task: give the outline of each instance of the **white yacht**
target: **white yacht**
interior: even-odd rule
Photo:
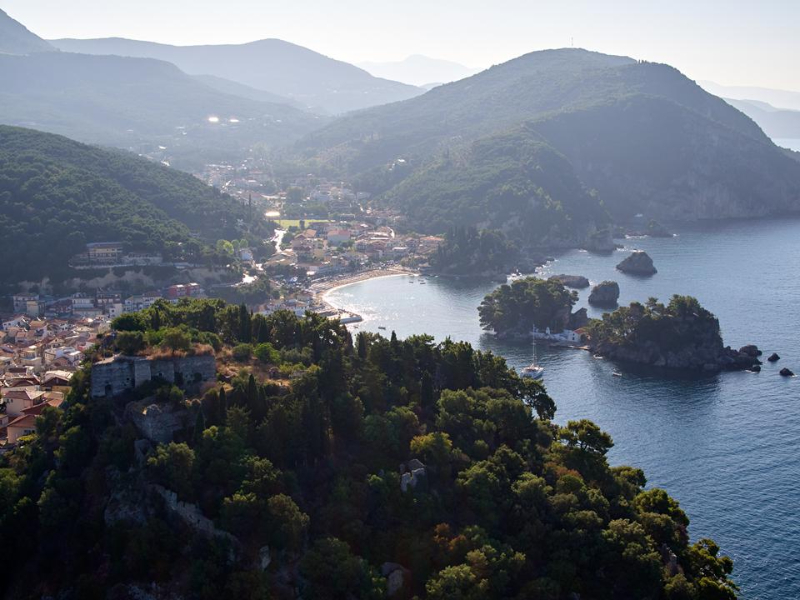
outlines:
[[[536,364],[536,348],[535,339],[534,337],[533,346],[533,362],[528,366],[522,369],[521,372],[522,377],[530,378],[532,379],[539,380],[543,378],[544,368]]]
[[[522,369],[522,376],[525,377],[534,379],[539,380],[543,378],[544,368],[534,363]]]

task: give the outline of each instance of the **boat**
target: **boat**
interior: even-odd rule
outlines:
[[[544,368],[536,364],[536,346],[534,338],[533,349],[533,362],[528,366],[522,369],[521,373],[522,377],[537,380],[542,380],[544,372]]]
[[[598,354],[594,354],[593,357],[593,358],[598,359],[603,359],[604,357],[602,355]]]
[[[539,380],[543,378],[544,368],[533,363],[532,364],[522,369],[522,376],[528,378]]]
[[[420,282],[421,285],[425,285],[426,283],[426,281],[422,280]]]
[[[621,377],[623,376],[621,372],[617,371],[613,371],[612,374],[612,376],[617,377]]]
[[[386,327],[384,326],[378,326],[378,329],[385,330],[386,330]]]

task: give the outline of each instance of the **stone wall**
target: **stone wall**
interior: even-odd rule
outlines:
[[[91,396],[96,398],[110,396],[117,396],[155,378],[161,378],[182,388],[195,383],[200,383],[214,379],[216,374],[216,363],[214,355],[202,355],[151,360],[143,357],[118,356],[93,364],[91,374]]]

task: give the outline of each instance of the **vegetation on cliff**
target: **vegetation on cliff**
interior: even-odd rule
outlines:
[[[495,275],[507,272],[512,261],[517,255],[517,248],[508,241],[502,232],[494,230],[483,230],[479,231],[474,227],[461,227],[455,226],[449,230],[445,237],[444,243],[439,245],[430,262],[433,269],[439,273],[451,275],[470,276]]]
[[[510,284],[503,284],[486,296],[478,308],[481,326],[485,329],[493,331],[499,335],[526,336],[530,334],[534,325],[541,331],[549,327],[553,332],[561,332],[568,322],[572,308],[577,300],[577,292],[569,291],[560,280],[554,279],[545,280],[533,277],[515,280]]]
[[[88,398],[89,370],[78,373],[63,409],[47,408],[37,420],[37,432],[0,459],[0,528],[5,562],[0,594],[11,599],[58,595],[88,599],[134,597],[140,592],[179,598],[333,598],[453,598],[572,598],[735,599],[737,590],[728,578],[733,565],[709,539],[689,544],[686,514],[662,489],[646,489],[641,470],[607,465],[612,439],[588,420],[553,424],[555,406],[540,383],[519,378],[501,358],[449,340],[436,344],[426,335],[401,340],[360,332],[354,344],[343,325],[312,314],[300,319],[285,311],[265,317],[219,301],[184,301],[177,305],[162,304],[115,322],[115,328],[165,342],[165,328],[219,339],[220,383],[191,401],[177,393],[151,400],[191,416],[167,444],[149,445],[135,425],[122,418],[123,397],[114,401]],[[293,377],[262,378],[264,366],[293,364]],[[227,360],[230,347],[267,348],[253,357],[243,351]],[[178,509],[192,513],[195,528],[177,516]]]
[[[751,352],[738,352],[724,347],[718,319],[709,311],[702,307],[695,297],[674,295],[667,306],[651,297],[645,304],[636,302],[603,315],[602,319],[592,319],[587,326],[591,346],[596,352],[623,360],[662,367],[710,370],[748,368],[756,364],[756,355]]]

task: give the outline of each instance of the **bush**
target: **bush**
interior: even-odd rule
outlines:
[[[239,344],[232,349],[232,355],[234,359],[238,362],[244,362],[248,361],[251,357],[253,353],[253,348],[251,344]]]
[[[269,343],[263,343],[256,346],[254,353],[256,357],[261,363],[267,363],[276,364],[280,362],[280,353]]]

